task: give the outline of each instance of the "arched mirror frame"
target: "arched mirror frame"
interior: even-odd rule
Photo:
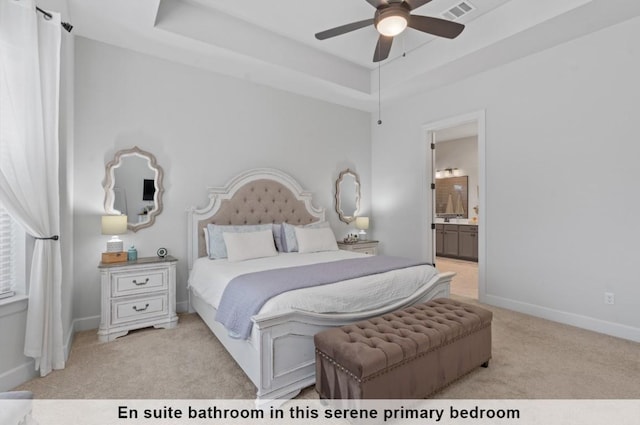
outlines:
[[[348,168],[340,173],[338,179],[336,180],[335,201],[335,208],[340,220],[343,222],[348,224],[354,221],[360,209],[360,201],[361,195],[360,186],[360,182],[358,174]],[[342,210],[341,189],[341,184],[344,180],[346,176],[353,176],[355,183],[355,210],[352,215],[348,215]]]
[[[104,185],[105,195],[104,207],[107,214],[118,214],[114,207],[115,197],[114,185],[115,187],[115,169],[122,165],[122,160],[127,157],[132,156],[137,156],[148,160],[148,164],[151,170],[155,171],[155,179],[154,208],[148,212],[148,220],[142,223],[134,223],[128,222],[127,228],[135,232],[139,230],[150,226],[154,224],[156,216],[160,214],[163,208],[162,195],[164,190],[162,182],[163,180],[163,170],[158,164],[154,155],[135,146],[133,148],[117,151],[113,160],[108,163],[105,168],[105,181]]]

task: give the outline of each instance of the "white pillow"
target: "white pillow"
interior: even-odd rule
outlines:
[[[272,224],[250,225],[222,225],[208,224],[207,227],[209,235],[209,258],[212,259],[227,258],[227,251],[223,236],[223,232],[234,233],[240,233],[262,231],[269,229],[270,231],[272,228]]]
[[[283,252],[294,252],[298,251],[298,246],[295,234],[295,227],[314,228],[319,228],[330,227],[328,221],[323,221],[321,222],[316,222],[312,223],[302,226],[295,226],[285,222],[281,226],[281,244]]]
[[[278,255],[274,243],[273,234],[271,229],[261,231],[253,232],[237,233],[223,232],[223,237],[227,252],[227,257],[229,261],[241,261],[251,259],[274,256]]]
[[[317,228],[313,228],[295,227],[295,231],[298,247],[298,251],[301,253],[307,253],[325,251],[334,251],[338,250],[336,239],[331,227]]]

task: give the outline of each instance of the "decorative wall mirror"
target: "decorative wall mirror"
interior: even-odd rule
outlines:
[[[465,218],[469,218],[468,203],[468,176],[462,176],[460,177],[453,177],[436,179],[435,187],[436,193],[436,217],[452,218],[455,217]]]
[[[358,175],[349,169],[347,169],[341,172],[336,182],[335,207],[340,220],[348,224],[355,220],[355,219],[360,207],[360,198],[361,194],[360,189],[360,183]]]
[[[138,148],[138,146],[130,149],[118,151],[113,160],[106,165],[106,174],[104,186],[105,192],[105,200],[104,207],[107,214],[122,214],[127,215],[127,227],[134,232],[152,225],[155,221],[156,216],[161,213],[163,206],[162,201],[163,185],[162,187],[163,169],[157,164],[155,156]]]

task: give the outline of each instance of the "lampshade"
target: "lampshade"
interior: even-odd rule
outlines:
[[[367,230],[369,227],[369,217],[357,217],[355,223],[356,228],[360,229],[361,230]]]
[[[107,243],[107,252],[123,252],[123,241],[118,238],[117,234],[123,234],[127,232],[127,215],[109,215],[107,216],[102,216],[101,229],[102,227],[102,234],[107,235],[113,235],[111,239]]]
[[[123,234],[127,232],[127,215],[108,215],[102,217],[101,227],[103,235],[112,235]]]

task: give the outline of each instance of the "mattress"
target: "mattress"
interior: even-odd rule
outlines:
[[[407,297],[439,274],[436,269],[429,265],[421,265],[329,284],[286,292],[272,298],[264,304],[258,315],[285,311],[296,310],[319,313],[351,313],[376,309]],[[205,257],[196,260],[189,278],[189,286],[195,294],[213,307],[217,308],[226,286],[234,277],[243,274],[278,268],[298,266],[360,257],[364,254],[343,250],[312,253],[281,253],[276,256],[237,262],[231,262],[226,259],[211,260]]]

